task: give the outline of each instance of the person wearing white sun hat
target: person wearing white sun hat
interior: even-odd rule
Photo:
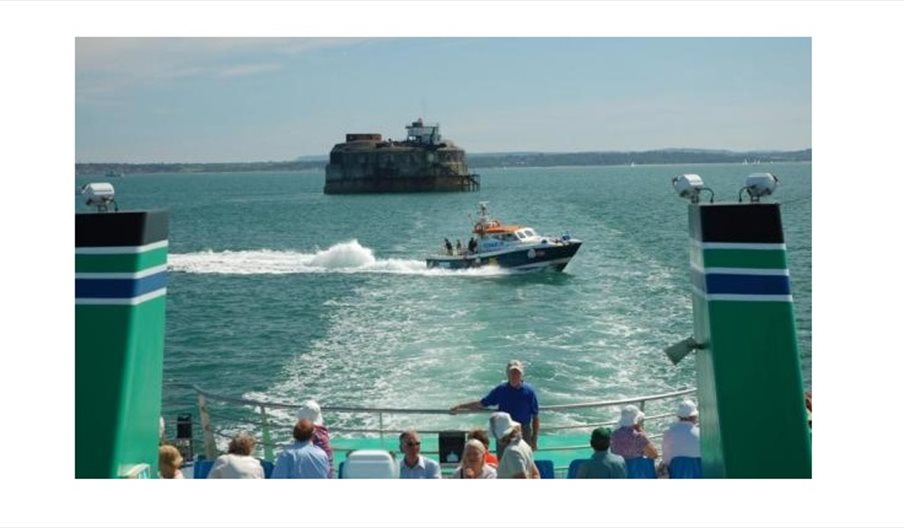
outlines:
[[[497,470],[497,478],[503,479],[508,478],[528,478],[533,479],[540,478],[538,470],[534,462],[532,448],[522,437],[521,424],[513,420],[509,414],[504,412],[495,412],[490,417],[489,424],[491,433],[497,438],[497,444],[502,447],[503,451]]]
[[[626,459],[642,457],[657,459],[658,453],[655,447],[643,429],[644,413],[634,405],[627,405],[622,410],[617,430],[611,434],[611,452]]]
[[[685,400],[678,405],[676,414],[678,418],[663,434],[662,445],[662,463],[667,466],[673,457],[685,457],[700,458],[700,431],[697,424],[698,414],[697,406],[691,400]]]

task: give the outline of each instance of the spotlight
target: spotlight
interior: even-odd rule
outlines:
[[[85,200],[86,205],[95,207],[98,212],[104,212],[108,211],[108,206],[112,203],[115,211],[118,211],[118,207],[115,201],[115,191],[111,183],[89,183],[82,187],[81,193]]]
[[[754,173],[749,175],[746,180],[745,185],[739,191],[739,202],[742,202],[742,192],[746,190],[750,198],[750,202],[759,202],[761,198],[772,194],[779,182],[777,178],[771,173],[766,172],[762,173]]]
[[[685,174],[681,176],[673,178],[672,184],[679,196],[687,199],[694,204],[699,203],[699,194],[701,190],[706,190],[710,192],[710,203],[713,203],[714,193],[710,188],[704,186],[702,178],[696,174]]]

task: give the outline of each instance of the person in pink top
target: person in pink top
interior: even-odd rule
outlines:
[[[621,456],[626,459],[644,457],[655,459],[658,455],[656,448],[643,429],[642,425],[644,414],[635,405],[629,405],[621,410],[621,415],[618,425],[618,429],[612,433],[610,449],[611,453]]]
[[[329,434],[329,430],[324,424],[319,404],[313,399],[303,402],[297,412],[297,416],[298,420],[307,419],[313,423],[315,428],[313,440],[314,445],[321,448],[327,455],[329,462],[329,478],[333,478],[334,473],[334,462],[333,451],[330,445]]]

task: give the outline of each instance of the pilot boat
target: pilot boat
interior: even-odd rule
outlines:
[[[498,219],[490,216],[486,202],[480,202],[478,218],[473,228],[473,235],[467,248],[454,247],[446,240],[443,253],[426,257],[427,268],[452,269],[461,269],[488,266],[494,266],[520,271],[536,271],[545,270],[562,271],[581,246],[582,242],[566,233],[559,236],[542,236],[530,227],[504,223]]]

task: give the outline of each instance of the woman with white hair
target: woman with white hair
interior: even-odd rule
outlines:
[[[622,456],[625,460],[644,456],[654,459],[659,455],[656,448],[643,429],[642,424],[645,415],[635,405],[628,405],[621,410],[621,415],[618,425],[618,429],[612,433],[610,451],[614,454]]]
[[[330,445],[329,435],[329,431],[324,424],[319,404],[315,400],[311,399],[303,402],[297,412],[297,420],[309,419],[313,424],[314,428],[313,444],[323,450],[326,454],[328,458],[329,464],[328,478],[333,478],[334,474],[334,462],[333,451]]]
[[[256,443],[255,437],[246,432],[241,432],[232,438],[228,447],[228,453],[218,457],[211,468],[207,478],[212,479],[261,479],[265,477],[262,465],[259,460],[252,456]]]
[[[497,476],[496,470],[485,462],[486,448],[480,440],[476,439],[469,439],[465,445],[461,465],[456,469],[451,478],[484,479],[495,479]]]

